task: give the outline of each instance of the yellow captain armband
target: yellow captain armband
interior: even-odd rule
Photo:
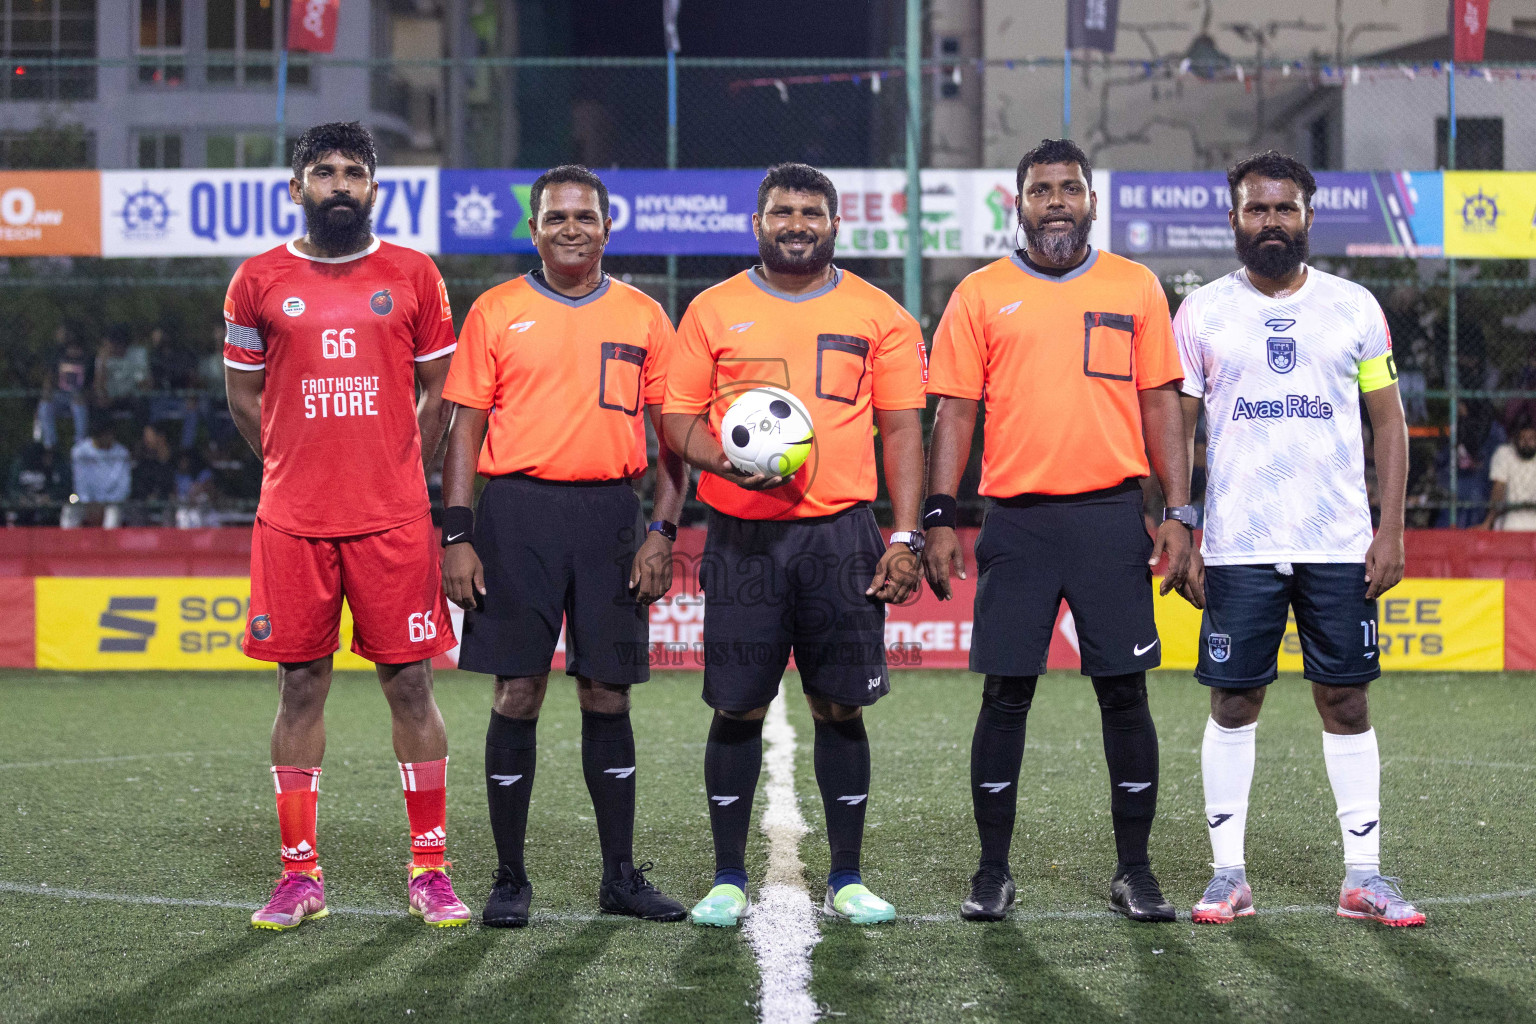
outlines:
[[[1387,353],[1359,364],[1357,376],[1361,393],[1367,393],[1382,389],[1396,383],[1398,374],[1392,352]]]

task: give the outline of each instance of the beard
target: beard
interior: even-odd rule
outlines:
[[[1072,230],[1065,232],[1048,230],[1046,221],[1032,227],[1027,221],[1021,220],[1028,250],[1040,254],[1049,265],[1066,266],[1084,249],[1092,229],[1092,219],[1085,215],[1082,220],[1072,219]]]
[[[1286,278],[1304,262],[1309,254],[1308,236],[1305,231],[1293,237],[1280,228],[1267,228],[1254,235],[1246,235],[1240,231],[1235,232],[1235,245],[1237,256],[1247,269],[1258,276],[1274,280]],[[1272,239],[1282,241],[1284,245],[1277,247],[1267,246],[1262,243]]]
[[[317,248],[325,252],[340,254],[354,253],[364,247],[371,233],[371,201],[366,205],[345,196],[334,196],[317,204],[305,193],[302,203],[305,217],[307,233]]]
[[[1536,447],[1529,448],[1516,444],[1515,449],[1519,457],[1526,462],[1536,458]]]
[[[758,236],[759,255],[765,268],[775,273],[803,276],[810,276],[822,273],[832,262],[836,239],[835,234],[830,234],[817,242],[813,236],[782,233],[774,238]],[[812,247],[798,256],[787,255],[778,247],[782,243],[797,240],[812,242]]]

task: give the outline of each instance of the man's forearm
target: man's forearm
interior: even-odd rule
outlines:
[[[685,500],[688,483],[688,468],[683,458],[668,445],[661,416],[659,412],[650,417],[658,442],[658,458],[656,476],[653,488],[653,519],[677,523]]]
[[[418,404],[417,419],[421,439],[422,453],[424,467],[430,469],[443,440],[448,425],[452,416],[452,408],[440,396],[427,393],[422,396]]]
[[[475,467],[489,411],[458,406],[452,403],[444,403],[452,422],[448,432],[448,439],[443,468],[443,498],[445,507],[473,506]]]
[[[1378,492],[1381,510],[1380,524],[1382,528],[1390,528],[1402,532],[1405,522],[1405,498],[1408,458],[1406,433],[1390,430],[1376,431],[1374,450],[1378,476]]]
[[[1146,446],[1167,506],[1176,507],[1188,504],[1190,487],[1189,452],[1185,439],[1184,415],[1178,393],[1170,388],[1163,387],[1141,391],[1139,395]]]
[[[978,408],[978,401],[941,396],[936,410],[934,427],[929,444],[926,489],[928,494],[941,494],[955,496],[969,458]]]
[[[880,414],[884,469],[888,493],[892,502],[893,526],[898,531],[914,531],[920,528],[920,507],[923,483],[923,460],[921,410],[902,410]]]
[[[723,450],[709,429],[705,412],[697,415],[672,413],[661,415],[663,433],[661,438],[669,449],[680,456],[687,465],[709,472],[719,472]]]

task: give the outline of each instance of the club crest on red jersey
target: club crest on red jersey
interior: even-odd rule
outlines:
[[[263,614],[252,619],[250,625],[250,633],[253,639],[260,641],[265,641],[271,636],[272,628],[269,615]]]
[[[376,314],[382,316],[387,315],[392,311],[393,301],[388,289],[382,289],[372,295],[369,304],[372,311]]]

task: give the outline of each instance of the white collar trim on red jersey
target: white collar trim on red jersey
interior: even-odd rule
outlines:
[[[377,251],[382,244],[382,240],[375,236],[368,248],[346,256],[331,258],[311,256],[304,253],[296,247],[296,240],[287,243],[286,248],[293,255],[302,259],[323,264],[339,264],[361,259]]]

